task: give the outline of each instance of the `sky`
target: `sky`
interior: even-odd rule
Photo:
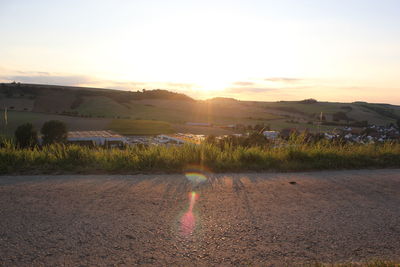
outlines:
[[[297,100],[312,98],[322,101],[336,101],[343,102],[364,101],[378,103],[400,104],[400,15],[400,0],[249,0],[237,1],[141,0],[73,0],[65,1],[43,0],[0,0],[0,82],[17,81],[21,82],[100,87],[128,90],[154,89],[161,88],[184,93],[199,99],[215,97],[233,97],[238,99],[264,101]]]

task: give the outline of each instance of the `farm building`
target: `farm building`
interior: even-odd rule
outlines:
[[[221,128],[228,129],[235,129],[237,127],[236,124],[231,124],[227,125],[223,125],[219,127]]]
[[[186,141],[180,138],[174,137],[175,136],[163,135],[158,135],[156,139],[159,144],[166,144],[170,143],[177,144],[182,144],[186,143]]]
[[[72,143],[86,145],[100,145],[115,146],[119,146],[127,143],[126,138],[120,135],[110,131],[72,131],[68,132],[67,139],[69,143]]]
[[[279,134],[279,132],[275,131],[264,131],[263,134],[266,138],[270,140],[274,140],[278,138]]]

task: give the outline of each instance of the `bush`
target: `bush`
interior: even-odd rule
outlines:
[[[67,138],[67,128],[64,122],[55,120],[45,122],[41,129],[43,143],[45,145],[55,143],[62,143],[66,142]]]
[[[34,128],[34,126],[30,123],[26,123],[21,125],[16,129],[15,134],[15,139],[18,146],[22,148],[32,147],[36,145],[37,145],[38,137],[37,132]]]

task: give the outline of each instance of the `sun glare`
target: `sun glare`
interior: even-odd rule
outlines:
[[[205,80],[199,84],[199,89],[206,93],[210,93],[223,90],[229,86],[229,82],[224,81],[216,79],[207,79]]]

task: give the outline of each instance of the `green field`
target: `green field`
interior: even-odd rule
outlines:
[[[161,121],[140,120],[116,119],[112,120],[108,127],[108,129],[112,130],[118,133],[125,135],[156,135],[160,134],[173,133],[174,131],[170,123],[165,122]]]

